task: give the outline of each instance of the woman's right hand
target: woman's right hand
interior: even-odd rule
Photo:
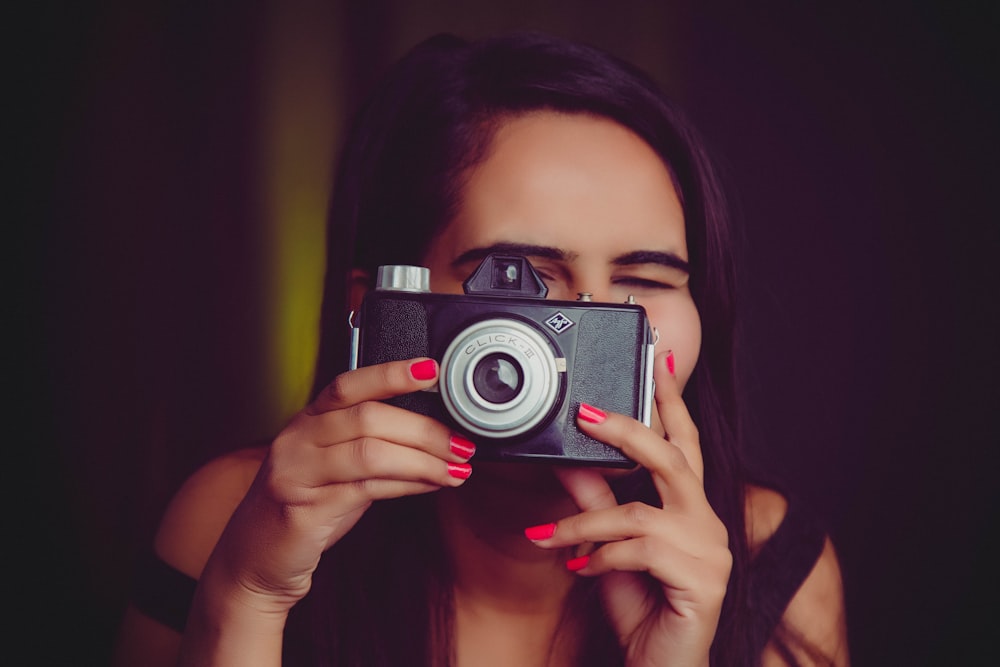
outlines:
[[[375,500],[418,494],[461,485],[472,471],[467,461],[475,447],[432,418],[381,402],[386,398],[428,388],[437,380],[438,366],[432,359],[416,359],[365,367],[339,375],[309,406],[295,416],[274,441],[251,487],[222,534],[206,569],[216,576],[226,572],[232,579],[224,586],[258,611],[285,613],[310,589],[312,575],[323,552],[344,536]]]

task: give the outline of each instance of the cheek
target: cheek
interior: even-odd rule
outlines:
[[[684,298],[672,299],[668,302],[646,306],[651,323],[659,333],[659,339],[655,349],[658,354],[672,349],[675,359],[675,370],[682,387],[685,386],[693,371],[697,362],[701,345],[701,325],[699,316],[693,300],[688,296]]]

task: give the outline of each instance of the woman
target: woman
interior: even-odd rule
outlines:
[[[331,210],[322,336],[313,401],[265,448],[237,452],[210,463],[186,482],[166,513],[155,544],[161,574],[198,580],[193,602],[173,618],[152,599],[127,615],[119,653],[122,663],[203,665],[320,664],[341,665],[639,665],[848,664],[840,573],[830,542],[777,492],[748,483],[741,463],[733,359],[734,272],[724,198],[704,152],[683,118],[642,73],[598,51],[539,35],[516,35],[472,44],[442,35],[419,46],[393,69],[358,117],[343,153]],[[574,412],[578,428],[640,464],[635,471],[476,462],[472,439],[439,422],[379,400],[434,386],[440,370],[435,359],[411,359],[347,372],[347,313],[358,306],[380,264],[418,264],[430,268],[432,291],[457,293],[480,257],[497,249],[527,255],[549,287],[549,298],[570,299],[589,291],[594,301],[621,302],[634,295],[656,329],[655,406],[651,427],[583,402]]]

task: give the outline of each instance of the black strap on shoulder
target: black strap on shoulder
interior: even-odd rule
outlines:
[[[155,620],[179,632],[183,633],[195,593],[197,581],[166,563],[150,549],[139,562],[134,576],[131,601],[138,610]]]
[[[755,647],[756,655],[760,655],[779,623],[788,605],[811,571],[821,555],[826,539],[826,532],[820,523],[798,503],[790,500],[786,515],[776,531],[753,559],[750,566],[749,603],[755,639],[760,645]]]
[[[760,654],[772,635],[788,605],[818,560],[825,543],[826,533],[822,526],[798,503],[790,502],[786,515],[778,528],[752,561],[750,569],[749,604],[756,642],[756,654]],[[197,581],[166,563],[150,550],[139,562],[133,582],[132,602],[138,610],[178,632],[183,632],[195,593]]]

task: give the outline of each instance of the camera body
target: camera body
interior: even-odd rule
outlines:
[[[391,265],[380,267],[377,288],[368,292],[358,312],[352,316],[351,368],[423,356],[437,360],[440,366],[439,382],[432,389],[394,397],[385,402],[436,418],[476,442],[478,460],[628,467],[635,465],[617,449],[589,437],[576,427],[576,414],[581,402],[635,417],[648,426],[652,407],[653,338],[643,307],[633,304],[592,303],[583,294],[580,301],[546,300],[547,288],[524,256],[489,254],[464,284],[465,295],[430,293],[427,268]]]

